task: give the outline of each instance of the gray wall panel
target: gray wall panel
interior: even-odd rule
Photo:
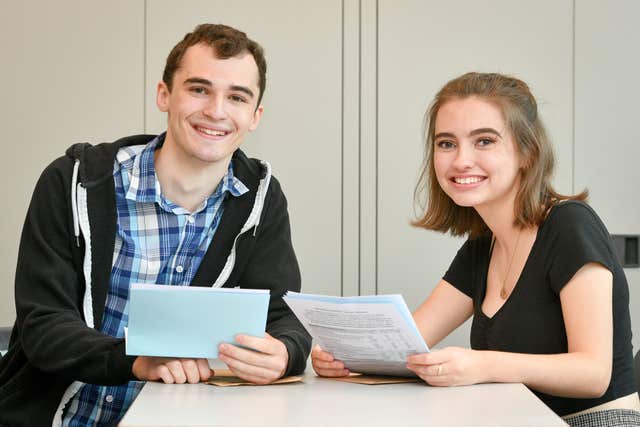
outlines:
[[[11,325],[15,318],[13,287],[19,236],[34,185],[43,168],[74,142],[100,142],[143,131],[143,26],[144,2],[123,0],[104,2],[88,2],[80,0],[62,0],[54,2],[30,1],[13,2],[3,1],[0,16],[0,47],[3,53],[3,65],[0,69],[0,78],[4,83],[4,102],[0,103],[1,126],[4,134],[2,145],[5,162],[0,174],[2,197],[11,206],[1,222],[0,231],[3,237],[0,246],[0,325]]]
[[[245,31],[265,48],[268,63],[267,87],[263,101],[265,111],[259,127],[245,142],[242,148],[251,156],[269,161],[288,198],[294,244],[302,271],[304,292],[340,294],[341,286],[342,140],[341,135],[342,99],[341,95],[342,57],[342,3],[336,0],[322,2],[283,0],[264,2],[245,0],[231,2],[206,0],[183,2],[178,9],[173,1],[148,1],[147,24],[147,128],[151,133],[165,130],[166,118],[156,110],[154,90],[162,72],[166,56],[173,45],[199,23],[207,21],[231,25]]]
[[[575,130],[576,140],[575,163],[575,181],[577,191],[587,187],[590,192],[590,202],[612,234],[640,234],[640,169],[637,164],[640,157],[640,144],[637,127],[640,93],[640,56],[638,52],[640,44],[640,34],[637,23],[640,16],[640,2],[633,0],[617,0],[604,3],[596,0],[585,0],[576,3],[575,98]],[[640,269],[626,269],[630,290],[632,327],[635,333],[633,341],[635,352],[640,348]]]
[[[423,153],[422,120],[427,106],[437,91],[446,81],[468,71],[494,71],[516,75],[529,83],[540,104],[541,113],[555,141],[559,167],[555,182],[561,191],[570,191],[572,171],[572,1],[515,2],[508,0],[471,2],[462,0],[443,2],[404,1],[401,9],[395,1],[380,0],[378,103],[379,150],[378,157],[378,289],[380,293],[403,293],[412,310],[421,303],[444,273],[462,241],[410,227],[408,222],[413,218],[412,195]],[[468,323],[449,337],[443,344],[468,345]],[[544,31],[539,30],[544,22]]]

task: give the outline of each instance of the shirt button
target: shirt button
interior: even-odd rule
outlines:
[[[192,222],[193,224],[195,220],[193,216],[188,216],[187,219],[188,222],[192,224]]]
[[[112,403],[114,399],[112,395],[108,395],[105,397],[105,401],[109,403]]]
[[[177,266],[176,268],[176,272],[178,273],[182,273],[184,269],[183,270],[183,266]]]

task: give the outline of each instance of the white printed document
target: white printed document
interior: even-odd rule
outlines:
[[[332,353],[336,359],[341,360],[350,371],[369,374],[403,376],[416,376],[413,372],[406,368],[407,355],[428,352],[429,350],[421,335],[405,302],[401,295],[388,295],[345,297],[337,297],[288,292],[283,298],[316,342],[324,349]]]

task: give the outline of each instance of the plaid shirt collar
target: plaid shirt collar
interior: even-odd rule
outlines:
[[[154,166],[154,153],[156,149],[161,147],[167,133],[162,133],[147,144],[141,152],[137,153],[126,151],[125,155],[117,157],[122,169],[131,178],[123,182],[126,198],[140,203],[158,203],[163,209],[179,214],[188,212],[183,208],[168,200],[161,194],[161,190]],[[229,162],[228,170],[215,190],[195,211],[198,212],[210,205],[222,195],[227,192],[237,198],[250,190],[239,179],[234,176],[232,162]]]

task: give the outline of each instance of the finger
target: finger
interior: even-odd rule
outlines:
[[[325,369],[336,370],[336,371],[345,369],[344,363],[340,361],[327,362],[325,361],[312,359],[312,364],[314,368]]]
[[[182,369],[185,375],[186,381],[191,384],[199,383],[200,378],[200,374],[198,366],[194,359],[181,359]]]
[[[453,376],[449,375],[441,375],[439,376],[432,376],[425,378],[423,378],[429,385],[439,387],[451,386],[454,385],[454,380]]]
[[[272,354],[276,353],[279,349],[278,341],[269,335],[265,337],[258,337],[247,335],[240,334],[234,337],[237,343],[243,346],[253,350],[268,354]]]
[[[168,369],[173,377],[174,382],[178,384],[182,384],[186,382],[186,376],[184,371],[180,360],[171,360],[164,363]]]
[[[208,360],[200,358],[201,359],[196,359],[197,366],[199,371],[200,381],[205,381],[209,379],[214,373],[212,369],[209,366]]]
[[[345,368],[344,363],[341,361],[336,360],[332,361],[328,361],[322,360],[312,357],[312,365],[314,370],[319,376],[330,377],[338,377],[345,376],[349,375],[349,370]]]
[[[158,379],[160,379],[166,384],[173,384],[174,382],[174,378],[169,369],[166,365],[162,364],[157,366],[154,369],[157,375]]]
[[[348,376],[351,372],[347,369],[330,369],[320,368],[316,366],[312,366],[317,375],[324,377],[341,377]]]
[[[266,384],[278,378],[279,373],[274,370],[263,367],[264,366],[250,364],[244,361],[220,354],[220,358],[236,376],[248,381],[259,384]]]
[[[265,368],[272,370],[278,368],[278,359],[267,353],[262,353],[252,350],[242,348],[226,343],[225,343],[220,345],[219,351],[221,360],[224,357],[241,361],[245,364]]]
[[[444,363],[449,358],[445,355],[438,351],[432,351],[428,353],[424,353],[414,354],[407,357],[407,362],[415,364],[430,365]]]
[[[333,354],[323,350],[318,346],[315,346],[312,351],[311,355],[313,359],[311,360],[316,359],[328,362],[333,362],[334,358]]]
[[[443,364],[427,365],[415,364],[407,363],[407,368],[415,372],[421,376],[426,377],[440,377],[445,375],[449,373]]]
[[[451,367],[443,364],[432,365],[430,366],[408,364],[407,367],[418,375],[422,379],[429,384],[435,386],[451,386],[456,384],[456,377],[455,373],[451,371]]]

